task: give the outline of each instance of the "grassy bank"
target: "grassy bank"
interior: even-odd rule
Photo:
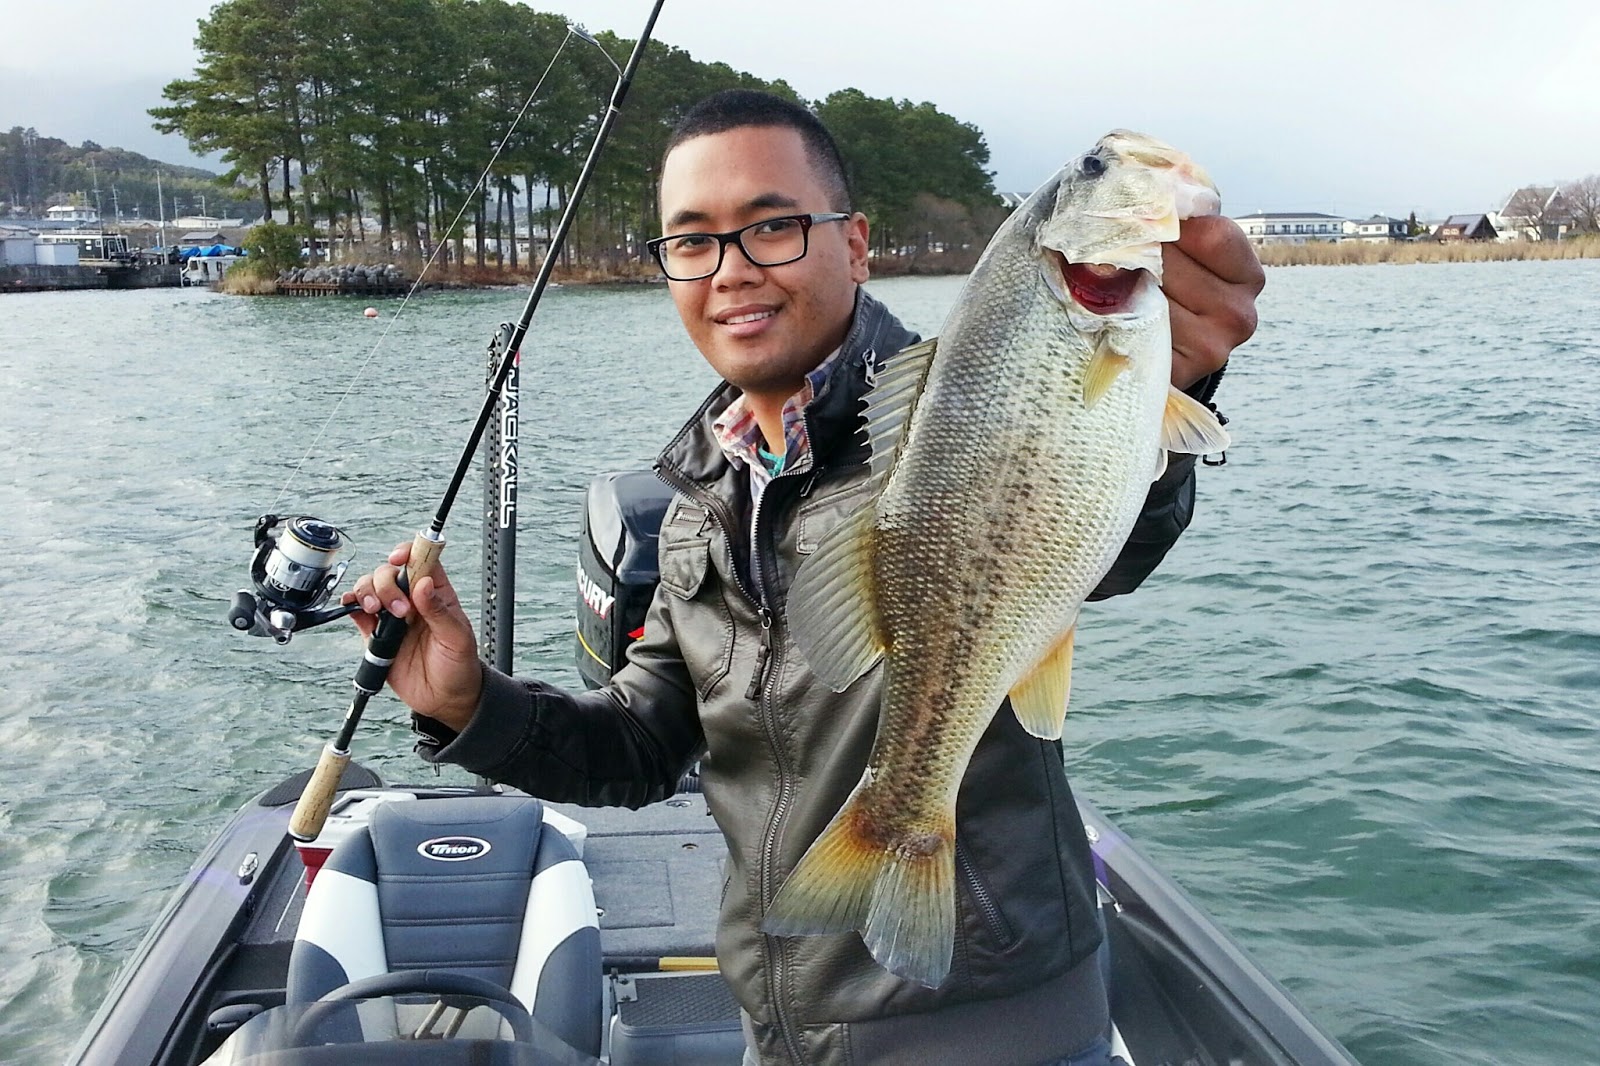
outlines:
[[[217,285],[219,291],[236,295],[271,295],[277,293],[277,282],[273,279],[263,278],[241,267],[237,267],[228,271]]]
[[[1479,262],[1512,260],[1600,258],[1600,235],[1587,235],[1557,242],[1448,242],[1374,243],[1351,241],[1292,244],[1267,244],[1257,249],[1260,260],[1265,266],[1399,264]]]

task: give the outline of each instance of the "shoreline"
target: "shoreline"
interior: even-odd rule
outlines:
[[[419,291],[471,291],[529,287],[535,280],[538,272],[532,267],[507,268],[469,265],[464,267],[448,267],[433,273]],[[629,263],[613,270],[587,266],[558,266],[551,273],[550,284],[563,286],[649,286],[666,284],[666,280],[653,265]],[[874,260],[871,264],[872,278],[964,275],[970,272],[979,255],[969,251],[955,254],[942,253],[904,259]],[[231,295],[293,295],[279,291],[280,280],[264,280],[240,271],[230,271],[216,289]],[[369,295],[360,288],[350,288],[346,291],[329,291],[320,295]],[[413,264],[409,273],[412,277],[421,267]]]
[[[1600,258],[1600,235],[1589,234],[1560,241],[1460,242],[1417,241],[1411,242],[1371,242],[1349,241],[1296,244],[1278,243],[1255,246],[1262,266],[1328,266],[1385,264],[1402,265],[1449,263]]]

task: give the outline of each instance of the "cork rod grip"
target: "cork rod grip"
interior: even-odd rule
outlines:
[[[349,751],[339,752],[331,742],[324,747],[316,767],[298,801],[288,827],[289,837],[300,842],[310,842],[319,835],[330,811],[342,775],[351,758]]]
[[[428,529],[417,532],[412,544],[409,560],[406,568],[407,590],[415,588],[417,581],[432,571],[446,543],[443,538],[435,539],[430,537]]]

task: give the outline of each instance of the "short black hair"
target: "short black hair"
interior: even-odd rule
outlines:
[[[808,157],[822,181],[832,211],[852,212],[849,183],[843,159],[835,140],[815,114],[804,106],[770,93],[744,89],[728,89],[712,94],[693,106],[674,127],[663,154],[663,159],[680,144],[694,138],[746,127],[776,127],[793,129],[801,136]]]

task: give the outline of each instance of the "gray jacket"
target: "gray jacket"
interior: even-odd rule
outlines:
[[[486,670],[483,699],[467,731],[423,756],[450,762],[557,802],[638,806],[665,798],[698,754],[705,797],[730,847],[717,947],[718,963],[744,1009],[762,1062],[800,1064],[914,1061],[923,1066],[972,1061],[970,1039],[980,1033],[988,1066],[1041,1062],[1082,1048],[1105,1023],[1105,1003],[1090,960],[1099,943],[1090,852],[1065,775],[1060,744],[1031,737],[1003,707],[977,746],[957,799],[958,926],[951,974],[937,990],[900,980],[874,963],[856,934],[776,939],[758,932],[761,918],[785,877],[847,797],[865,767],[878,720],[879,668],[840,694],[815,678],[789,641],[784,604],[795,570],[831,527],[869,498],[865,450],[858,428],[868,360],[882,361],[918,339],[863,290],[840,359],[805,413],[813,452],[772,480],[751,517],[747,473],[727,462],[710,428],[737,393],[721,386],[659,456],[657,473],[678,491],[660,529],[660,583],[640,638],[609,688],[580,694]],[[1128,591],[1144,579],[1188,523],[1193,501],[1193,461],[1175,456],[1099,595]]]

